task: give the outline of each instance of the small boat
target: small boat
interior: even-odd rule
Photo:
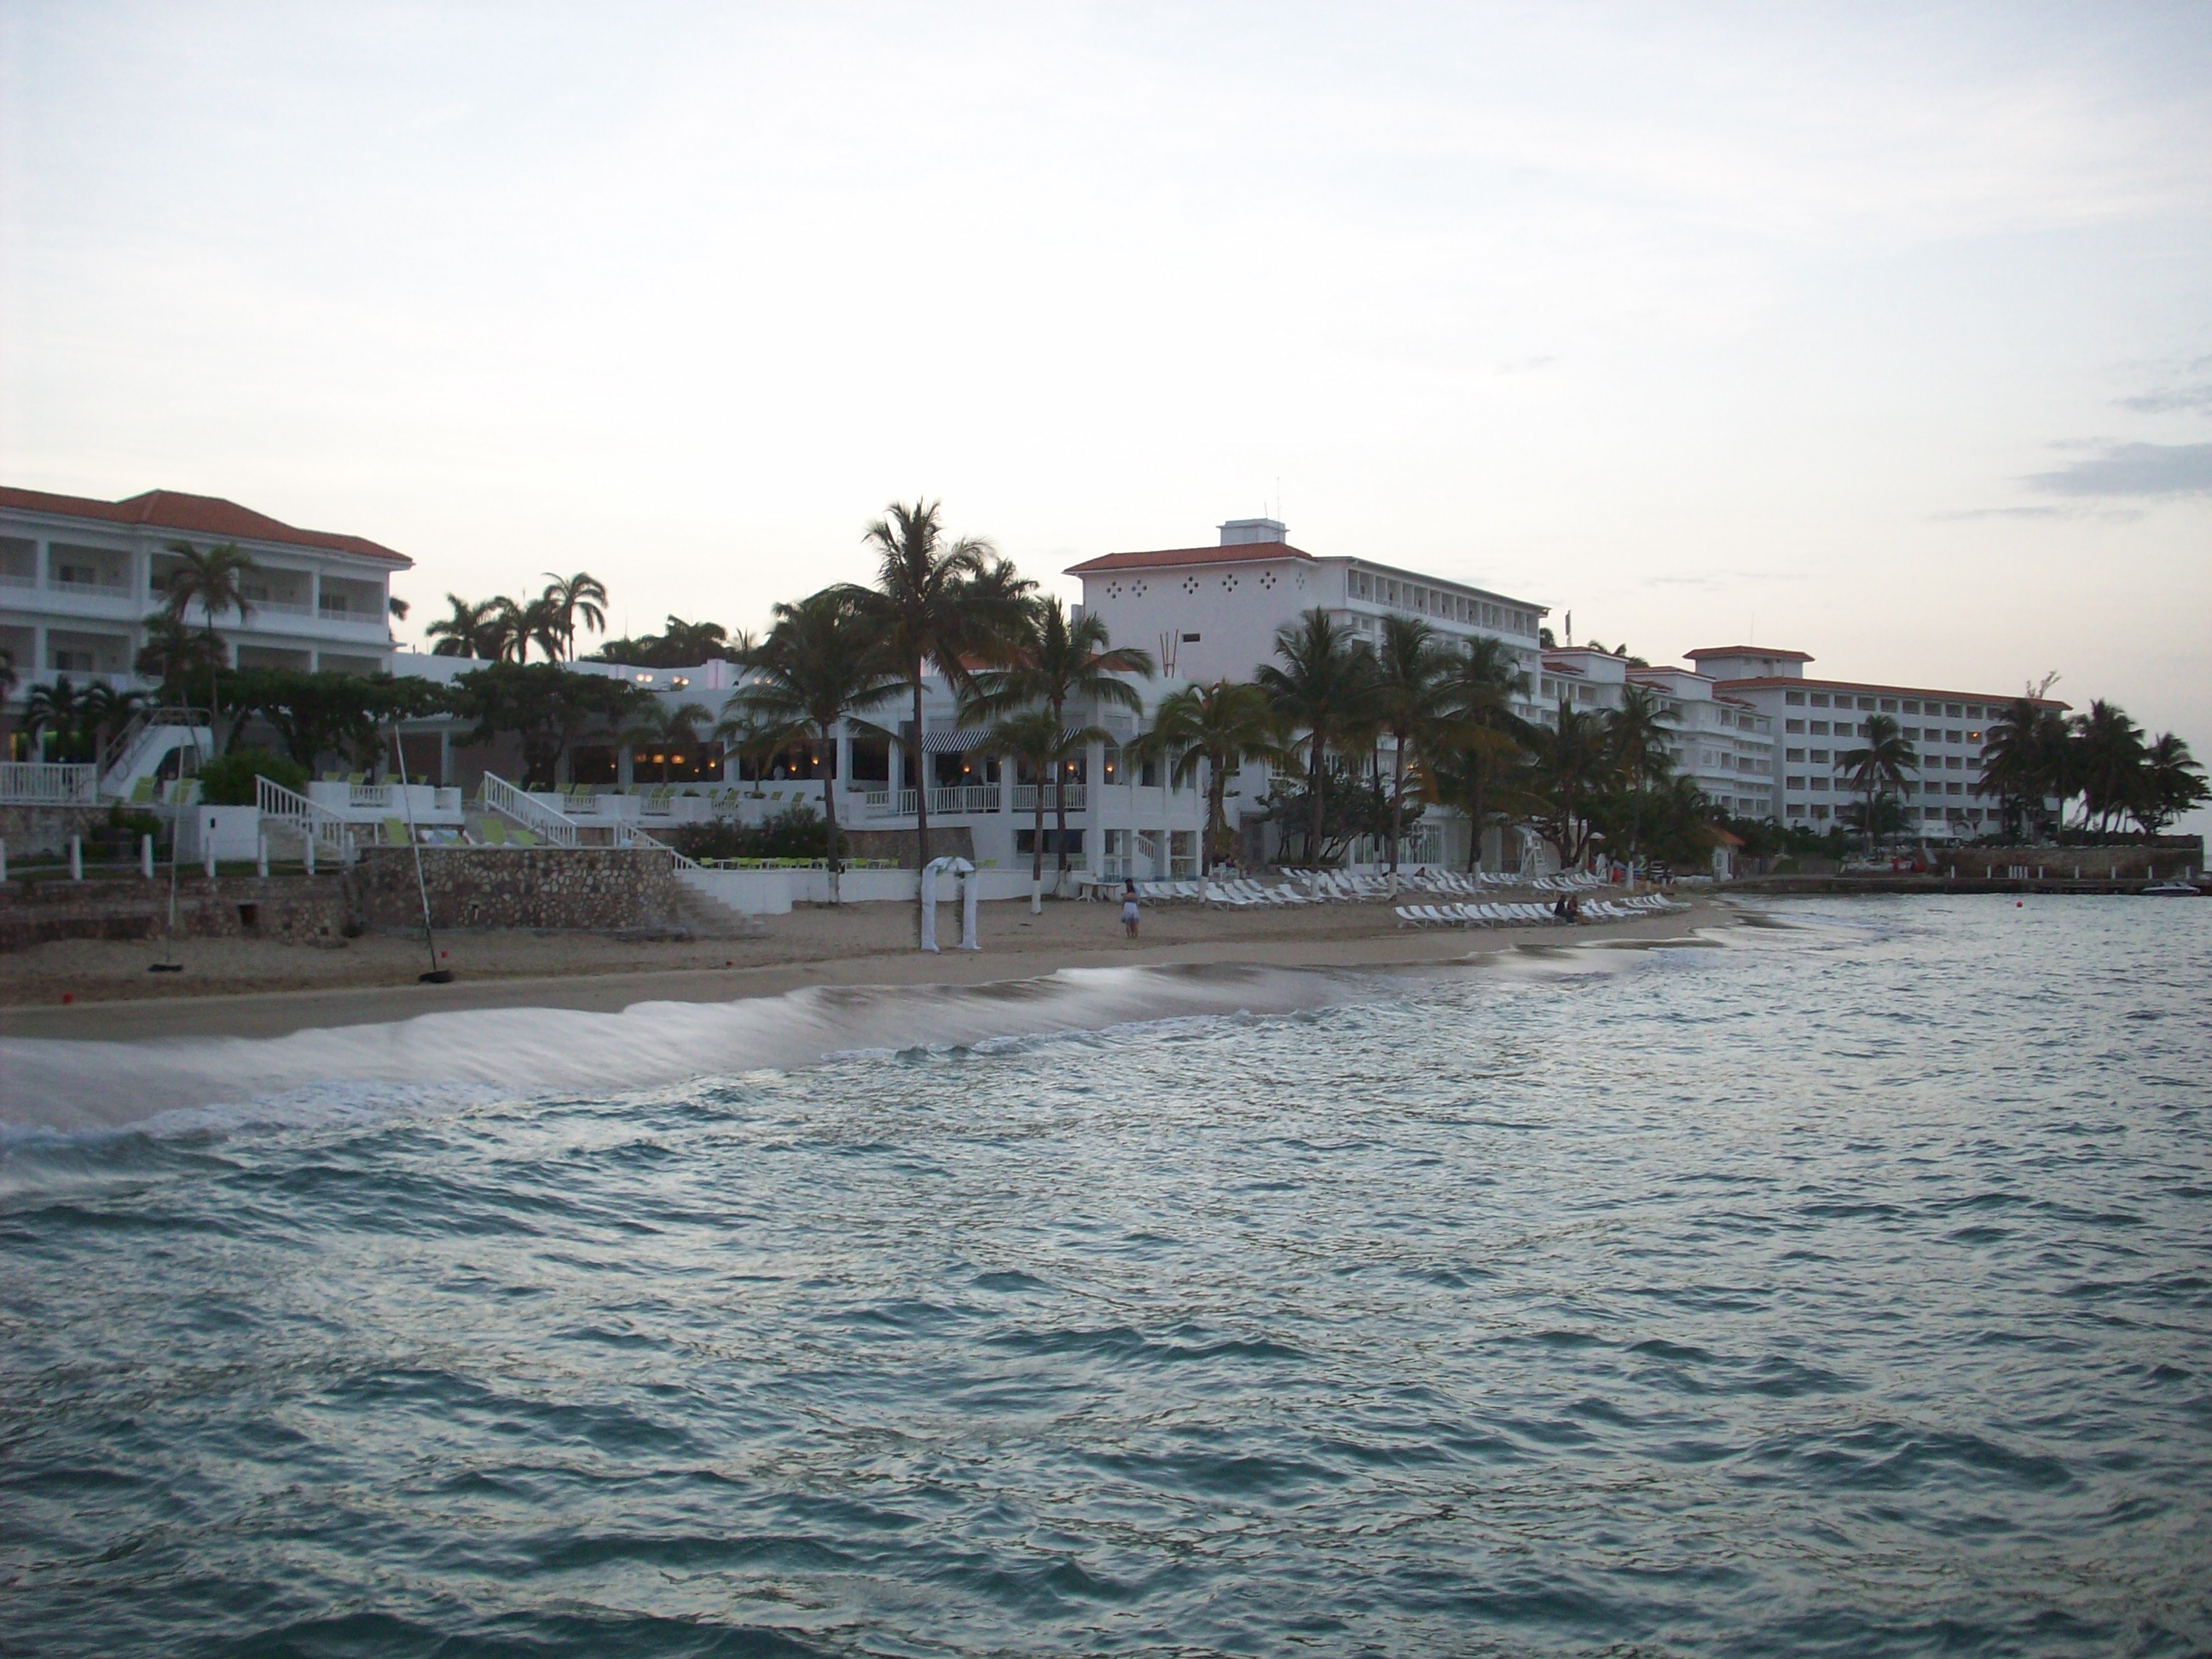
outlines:
[[[2167,880],[2147,886],[2140,890],[2141,896],[2201,896],[2201,890],[2188,883],[2178,880]]]

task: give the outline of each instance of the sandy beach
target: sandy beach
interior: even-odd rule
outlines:
[[[428,957],[421,938],[373,934],[336,945],[228,939],[181,940],[167,959],[185,964],[179,974],[149,974],[164,947],[139,942],[65,941],[0,957],[0,1036],[114,1041],[196,1036],[271,1036],[306,1029],[387,1022],[439,1011],[533,1006],[611,1012],[646,1000],[711,1002],[778,995],[805,985],[972,985],[1088,967],[1243,963],[1270,967],[1419,967],[1502,951],[1554,948],[1607,939],[1656,941],[1684,936],[1729,914],[1711,902],[1641,921],[1504,929],[1403,928],[1388,903],[1340,903],[1250,912],[1168,905],[1146,909],[1139,939],[1126,939],[1112,905],[1050,902],[1033,917],[1022,900],[981,906],[981,951],[918,952],[912,907],[888,904],[802,908],[763,921],[763,934],[753,939],[639,940],[585,933],[456,933],[440,936],[441,964],[458,976],[447,986],[419,984]]]

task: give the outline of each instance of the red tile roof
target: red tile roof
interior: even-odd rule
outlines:
[[[1778,659],[1808,662],[1816,659],[1809,653],[1790,650],[1748,646],[1734,646],[1721,647],[1701,647],[1683,653],[1687,659],[1694,659],[1707,656],[1720,657],[1765,657]]]
[[[0,507],[173,531],[204,538],[252,540],[349,552],[390,562],[403,568],[412,568],[409,556],[361,538],[296,528],[224,499],[159,489],[113,502],[0,485]]]
[[[1063,574],[1085,574],[1123,570],[1239,563],[1288,558],[1316,562],[1316,556],[1282,542],[1219,545],[1139,552],[1110,553],[1068,568]]]

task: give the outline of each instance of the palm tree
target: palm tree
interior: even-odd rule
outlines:
[[[147,701],[145,693],[137,690],[118,691],[104,682],[95,682],[86,689],[80,700],[79,728],[90,738],[90,758],[98,758],[109,738],[130,722]]]
[[[21,726],[33,741],[34,756],[48,748],[40,740],[51,733],[65,755],[74,751],[75,742],[83,725],[84,696],[64,673],[49,684],[34,684],[27,695]]]
[[[1226,783],[1249,762],[1281,759],[1285,752],[1265,693],[1257,685],[1220,679],[1210,684],[1185,686],[1164,697],[1155,710],[1153,727],[1132,746],[1132,755],[1138,759],[1170,757],[1170,781],[1178,787],[1194,780],[1202,762],[1206,769],[1207,806],[1206,838],[1207,868],[1228,860],[1232,848],[1225,815]]]
[[[1913,745],[1903,737],[1899,722],[1891,715],[1879,714],[1869,715],[1863,726],[1861,746],[1838,753],[1832,765],[1865,799],[1862,822],[1867,830],[1869,855],[1875,852],[1881,820],[1875,805],[1878,797],[1902,792],[1906,771],[1917,771],[1920,760]]]
[[[940,503],[917,501],[911,507],[895,502],[864,531],[863,542],[879,556],[876,588],[853,590],[855,601],[871,628],[879,665],[899,678],[910,692],[913,720],[910,738],[904,740],[916,792],[918,868],[929,863],[928,793],[922,720],[923,687],[932,664],[957,693],[965,692],[970,681],[969,656],[1008,657],[1006,642],[1019,628],[1027,597],[1025,585],[998,558],[988,540],[966,537],[945,544]]]
[[[1070,730],[1050,708],[1041,704],[1002,716],[984,732],[981,746],[985,752],[1011,757],[1024,764],[1038,781],[1034,817],[1032,870],[1031,914],[1040,912],[1044,816],[1044,780],[1060,777],[1071,762],[1080,757],[1091,743],[1109,740],[1110,735],[1096,725]],[[1064,844],[1060,866],[1065,870]]]
[[[1670,716],[1662,700],[1648,687],[1632,684],[1625,685],[1621,706],[1608,712],[1606,723],[1613,765],[1632,794],[1631,870],[1640,848],[1643,796],[1652,785],[1665,779],[1673,768],[1668,745]]]
[[[1492,636],[1473,637],[1454,661],[1443,702],[1449,725],[1449,757],[1444,769],[1449,776],[1439,776],[1440,798],[1449,798],[1468,814],[1474,823],[1468,869],[1479,870],[1492,791],[1505,781],[1524,753],[1530,730],[1511,710],[1511,699],[1528,694],[1528,678],[1509,647]]]
[[[1983,752],[1983,771],[1970,787],[1975,794],[1996,796],[2005,830],[2011,836],[2024,834],[2029,817],[2046,817],[2044,802],[2055,795],[2063,804],[2071,792],[2068,776],[2068,732],[2059,711],[2031,694],[2011,701],[1991,721]]]
[[[2172,733],[2161,734],[2150,744],[2145,755],[2137,798],[2129,809],[2147,835],[2155,836],[2177,817],[2212,798],[2212,788],[2208,788],[2202,766],[2195,761],[2185,741]]]
[[[1431,758],[1449,707],[1453,651],[1440,641],[1432,626],[1422,618],[1395,612],[1383,617],[1379,649],[1376,651],[1373,696],[1375,714],[1394,739],[1393,773],[1389,794],[1389,867],[1393,875],[1398,870],[1409,757]]]
[[[2142,793],[2141,779],[2147,756],[2143,732],[2118,705],[2100,699],[2093,702],[2087,714],[2078,720],[2069,747],[2073,780],[2083,798],[2083,827],[2094,818],[2108,830]]]
[[[840,726],[881,707],[902,689],[899,677],[885,672],[872,656],[872,638],[849,589],[831,588],[793,604],[778,603],[768,637],[748,653],[751,675],[727,701],[714,736],[749,754],[774,754],[802,741],[831,745],[832,763],[823,788],[832,903],[836,903],[842,866],[836,797],[838,785],[834,747]]]
[[[241,627],[250,619],[253,608],[245,591],[245,580],[259,570],[257,562],[232,542],[202,551],[182,541],[170,544],[168,550],[179,557],[180,564],[169,573],[166,586],[166,609],[179,623],[185,623],[190,605],[198,603],[205,617],[204,632],[211,649],[209,712],[210,741],[219,752],[222,745],[216,740],[216,672],[225,657],[216,630],[216,619],[225,611],[236,610]]]
[[[1589,845],[1589,805],[1615,776],[1614,752],[1601,719],[1562,702],[1551,726],[1531,728],[1530,792],[1540,801],[1539,824],[1559,853],[1563,867],[1577,867],[1587,855]]]
[[[696,702],[687,702],[672,708],[655,697],[641,705],[622,735],[623,740],[659,749],[662,784],[669,783],[672,750],[697,744],[697,726],[712,717],[712,711]]]
[[[1304,612],[1298,621],[1278,629],[1274,650],[1282,663],[1260,665],[1254,675],[1279,722],[1302,734],[1308,757],[1309,854],[1315,866],[1321,860],[1325,762],[1330,750],[1345,748],[1353,735],[1374,720],[1375,654],[1348,623],[1334,619],[1327,610],[1316,606]]]
[[[423,630],[425,637],[437,640],[431,654],[497,660],[503,655],[503,635],[499,629],[499,608],[508,602],[496,599],[471,604],[448,592],[446,597],[450,608],[449,616],[430,622]]]
[[[580,572],[564,578],[548,571],[548,585],[543,594],[553,625],[551,630],[561,644],[561,653],[573,660],[575,654],[575,637],[579,622],[594,632],[603,632],[605,623],[605,605],[608,599],[607,591],[599,580],[587,573]]]
[[[1105,620],[1091,613],[1071,623],[1058,596],[1045,596],[1030,601],[1011,663],[975,675],[963,722],[1002,717],[1037,704],[1063,723],[1071,700],[1141,711],[1141,695],[1120,675],[1136,674],[1149,678],[1155,670],[1151,654],[1133,647],[1113,647]],[[1055,892],[1064,888],[1068,867],[1066,794],[1062,775],[1055,772],[1054,794],[1058,836]]]

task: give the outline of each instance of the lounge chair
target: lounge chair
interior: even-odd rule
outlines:
[[[511,837],[514,845],[523,848],[535,848],[540,843],[535,833],[526,828],[517,825],[511,830]]]
[[[491,847],[503,847],[508,844],[508,826],[503,819],[495,817],[485,819],[483,825],[483,844]]]
[[[399,817],[387,816],[383,821],[384,837],[387,844],[404,846],[412,840],[406,823]]]
[[[149,805],[155,802],[159,782],[152,775],[139,778],[133,787],[128,803],[134,806]]]

